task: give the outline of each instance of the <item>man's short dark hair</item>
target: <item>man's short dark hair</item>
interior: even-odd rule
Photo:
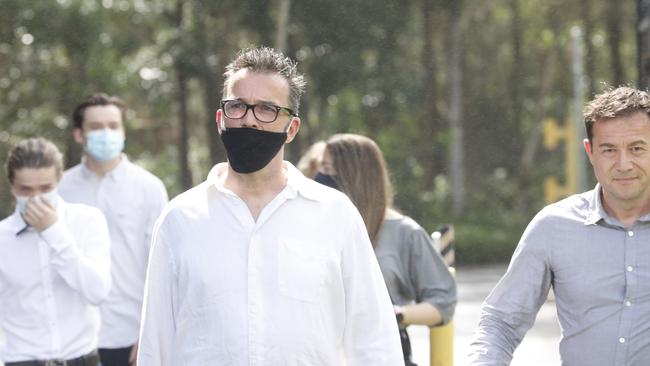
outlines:
[[[40,137],[36,138],[29,138],[21,141],[9,152],[6,163],[6,169],[9,182],[13,184],[16,171],[21,169],[28,168],[34,169],[55,167],[57,178],[61,177],[63,170],[63,160],[62,155],[55,144],[44,138]]]
[[[644,91],[625,86],[615,88],[611,88],[600,94],[587,104],[584,110],[584,119],[587,136],[591,143],[593,136],[593,126],[598,120],[615,118],[632,114],[638,112],[642,112],[650,117],[650,95]]]
[[[300,97],[304,92],[306,84],[303,75],[298,73],[297,68],[297,63],[282,53],[272,48],[266,47],[261,47],[257,48],[247,48],[240,51],[232,62],[225,67],[223,94],[225,98],[231,77],[240,70],[244,69],[248,69],[255,72],[266,73],[277,73],[287,80],[289,87],[289,106],[295,113],[299,113]]]
[[[104,106],[113,105],[119,108],[123,120],[125,121],[126,105],[119,97],[115,96],[110,96],[104,93],[98,93],[87,97],[77,106],[73,112],[73,127],[75,128],[82,129],[83,125],[84,114],[86,109],[93,106]]]

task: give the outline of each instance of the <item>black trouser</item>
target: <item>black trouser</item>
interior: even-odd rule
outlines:
[[[130,366],[129,359],[131,351],[133,347],[131,345],[130,347],[114,349],[102,348],[99,349],[100,361],[102,366]]]
[[[417,366],[417,364],[413,363],[411,359],[412,354],[410,341],[409,336],[405,328],[400,327],[399,330],[402,348],[405,364],[405,366]]]

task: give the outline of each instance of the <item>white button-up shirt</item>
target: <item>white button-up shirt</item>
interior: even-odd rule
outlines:
[[[4,362],[59,358],[67,359],[82,356],[96,348],[100,324],[98,308],[93,305],[102,301],[108,294],[111,286],[110,269],[109,239],[106,221],[100,211],[89,206],[68,204],[59,198],[57,205],[58,221],[40,233],[26,225],[18,211],[0,222],[0,323],[7,341],[1,355]]]
[[[100,306],[102,322],[99,341],[99,348],[121,348],[129,346],[137,342],[147,263],[153,225],[168,200],[166,190],[162,182],[156,177],[142,168],[128,161],[126,155],[122,155],[122,162],[100,180],[88,169],[84,162],[66,171],[58,187],[59,194],[69,202],[83,203],[99,208],[107,218],[111,242],[111,253],[113,286],[108,297]]]
[[[157,222],[148,272],[138,362],[139,366],[220,365],[330,365],[334,366],[355,365],[404,365],[394,312],[361,216],[345,195],[306,178],[292,164],[286,163],[288,185],[265,207],[255,221],[243,200],[222,185],[220,177],[227,167],[221,163],[214,168],[205,182],[172,200]]]

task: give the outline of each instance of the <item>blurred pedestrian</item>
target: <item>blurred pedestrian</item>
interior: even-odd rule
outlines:
[[[519,243],[506,273],[482,305],[481,317],[470,348],[470,365],[509,365],[516,348],[534,322],[538,311],[547,298],[549,289],[553,287],[562,336],[559,347],[562,365],[590,365],[650,366],[650,107],[650,97],[646,92],[622,86],[598,95],[585,107],[584,116],[587,135],[584,145],[598,182],[593,190],[569,197],[542,209],[528,225]]]
[[[99,341],[99,352],[103,366],[129,366],[135,364],[146,269],[153,225],[168,200],[166,190],[160,179],[132,162],[122,152],[125,141],[124,123],[126,106],[120,98],[99,93],[91,96],[80,103],[73,112],[74,127],[73,132],[75,141],[84,147],[84,155],[81,162],[64,173],[59,189],[61,196],[70,202],[84,203],[99,208],[104,214],[108,222],[111,241],[112,275],[113,286],[107,300],[101,304],[102,324]]]
[[[325,145],[325,141],[317,141],[310,146],[305,153],[297,163],[297,168],[302,172],[305,177],[313,179],[319,171],[322,157],[324,151]]]
[[[11,190],[17,202],[14,213],[0,222],[0,326],[5,337],[5,346],[1,354],[5,366],[47,365],[96,366],[98,361],[96,348],[100,324],[97,306],[108,295],[111,284],[108,228],[104,217],[100,211],[90,206],[66,203],[57,193],[57,186],[61,177],[63,166],[61,154],[54,144],[42,138],[31,138],[19,142],[9,153],[6,165]]]
[[[411,360],[411,347],[406,327],[412,324],[434,326],[444,324],[450,321],[453,315],[457,299],[455,282],[442,258],[434,249],[431,236],[411,218],[400,213],[392,207],[392,191],[388,173],[382,152],[373,140],[364,136],[353,134],[337,134],[328,139],[322,160],[321,172],[317,179],[347,194],[359,210],[363,218],[392,300],[402,342],[403,354],[406,365],[415,365]]]
[[[214,166],[205,182],[172,200],[158,221],[147,278],[147,289],[138,361],[140,366],[209,365],[353,365],[394,366],[401,362],[397,329],[388,296],[361,217],[347,197],[306,178],[292,165],[284,160],[284,146],[295,138],[301,125],[298,115],[304,80],[293,61],[277,51],[263,47],[242,50],[226,68],[222,102],[215,116],[229,161]]]

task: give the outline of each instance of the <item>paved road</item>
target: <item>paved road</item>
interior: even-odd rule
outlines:
[[[455,366],[463,366],[467,365],[465,358],[472,333],[478,322],[480,306],[482,302],[505,271],[505,265],[467,269],[458,269],[457,274],[459,301],[456,310],[455,321],[454,356]],[[553,301],[549,300],[542,306],[534,326],[527,334],[522,343],[515,352],[511,366],[551,366],[560,364],[558,345],[560,334]],[[420,366],[429,366],[429,353],[428,329],[424,327],[411,327],[409,329],[414,350],[414,361]]]

